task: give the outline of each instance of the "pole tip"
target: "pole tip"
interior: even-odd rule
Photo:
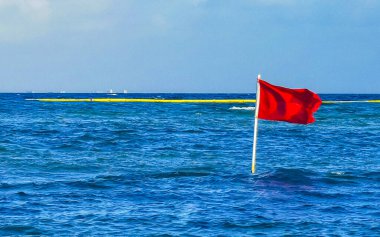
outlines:
[[[257,79],[261,79],[261,74],[258,74]]]

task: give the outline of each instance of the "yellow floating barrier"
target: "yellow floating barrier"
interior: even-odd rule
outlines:
[[[129,98],[104,98],[82,99],[67,99],[63,98],[59,99],[49,98],[45,98],[41,99],[36,99],[37,101],[44,102],[113,102],[136,103],[254,103],[257,101],[253,99],[141,99],[135,98],[137,99]]]
[[[380,103],[380,100],[364,100],[360,101],[324,101],[321,103],[326,104],[333,104],[348,103]]]
[[[131,98],[85,98],[81,99],[69,98],[42,98],[38,99],[26,99],[29,100],[33,100],[43,102],[93,102],[116,103],[121,103],[119,102],[126,103],[214,103],[235,104],[254,103],[257,101],[254,99],[153,99]],[[324,101],[321,103],[326,104],[350,103],[380,103],[380,100],[364,100],[362,101]]]

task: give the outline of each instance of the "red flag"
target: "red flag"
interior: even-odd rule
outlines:
[[[313,123],[315,119],[312,114],[317,111],[322,102],[318,95],[306,89],[290,89],[269,84],[269,83],[259,79],[260,90],[259,93],[259,104],[258,108],[259,110],[258,118],[267,120],[284,121],[292,123],[305,124]]]

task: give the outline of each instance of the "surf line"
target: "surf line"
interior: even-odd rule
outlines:
[[[256,99],[153,99],[131,98],[82,98],[84,99],[76,98],[41,98],[39,99],[25,99],[30,101],[49,102],[101,102],[108,103],[106,102],[113,103],[228,103],[235,104],[233,103],[239,104],[256,103]],[[329,104],[350,103],[380,103],[380,100],[363,100],[361,101],[323,101],[322,104]]]

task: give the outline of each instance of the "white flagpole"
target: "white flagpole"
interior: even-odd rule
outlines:
[[[257,138],[258,128],[258,117],[259,113],[260,97],[260,88],[259,79],[261,79],[261,75],[259,74],[257,77],[257,84],[256,99],[255,112],[254,129],[253,144],[252,163],[252,174],[255,173],[256,155]]]

